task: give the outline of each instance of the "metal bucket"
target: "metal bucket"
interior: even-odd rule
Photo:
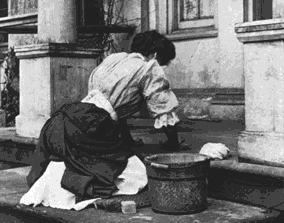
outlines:
[[[152,208],[154,212],[169,214],[187,214],[200,212],[206,209],[207,207],[208,182],[207,177],[209,173],[210,163],[210,159],[206,155],[183,153],[171,153],[169,154],[159,154],[148,156],[144,159],[146,166],[148,178],[148,182],[150,193],[152,197]]]

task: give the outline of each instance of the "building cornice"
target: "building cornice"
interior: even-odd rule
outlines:
[[[93,49],[83,45],[81,45],[74,43],[41,43],[43,44],[23,45],[19,46],[15,46],[15,48],[16,56],[20,59],[36,58],[41,57],[65,57],[86,58],[95,58],[101,55],[102,51],[99,49]]]

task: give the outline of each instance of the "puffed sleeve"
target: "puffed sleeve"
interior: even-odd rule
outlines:
[[[163,126],[174,125],[180,120],[174,111],[179,105],[178,101],[175,95],[171,89],[168,81],[164,72],[162,68],[157,61],[154,61],[144,76],[141,81],[142,91],[143,89],[143,95],[146,101],[149,113],[150,113],[151,117],[155,118],[155,122],[154,127],[156,128],[160,128]]]

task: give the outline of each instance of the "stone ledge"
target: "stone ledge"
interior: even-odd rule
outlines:
[[[284,151],[284,133],[278,132],[268,132],[246,131],[241,131],[238,137],[238,156],[243,162],[247,162],[272,166],[284,168],[284,157],[283,159]]]
[[[284,168],[261,165],[257,164],[241,163],[233,159],[229,160],[215,161],[211,161],[211,167],[215,169],[222,169],[227,170],[236,171],[240,173],[248,173],[253,174],[260,175],[264,177],[270,177],[281,180],[284,180]]]
[[[280,179],[269,176],[264,176],[247,172],[240,172],[236,170],[231,170],[211,168],[210,176],[209,181],[209,192],[208,196],[212,198],[227,200],[239,203],[247,204],[266,208],[270,211],[274,210],[283,212],[284,208],[284,196],[283,177]],[[284,172],[282,170],[282,175]]]
[[[215,105],[244,105],[245,103],[245,98],[244,89],[240,88],[202,88],[200,89],[173,89],[174,93],[179,97],[188,96],[192,95],[208,97],[212,97],[212,100],[210,100],[210,104]]]
[[[166,35],[167,38],[173,41],[178,41],[194,39],[203,38],[211,38],[218,37],[218,29],[215,28],[215,26],[207,26],[209,27],[205,27],[186,29],[182,29],[175,31],[174,31],[170,34]]]
[[[273,40],[279,40],[284,39],[284,19],[274,19],[272,20],[266,20],[250,22],[243,23],[239,23],[235,25],[235,31],[237,35],[237,37],[239,41],[244,43],[249,42],[255,42]]]
[[[16,143],[28,145],[36,145],[36,144],[38,140],[35,138],[31,138],[21,137],[16,134],[16,128],[14,127],[8,127],[6,128],[0,128],[0,142],[12,141]]]
[[[254,32],[259,31],[276,30],[280,29],[284,29],[284,19],[280,18],[282,19],[263,20],[255,21],[252,22],[238,23],[235,25],[235,29],[236,33]]]
[[[15,48],[16,56],[20,59],[25,59],[43,57],[65,57],[86,58],[94,58],[98,57],[101,53],[101,49],[96,49],[88,48],[87,46],[74,43],[40,43],[42,44],[23,45],[19,46],[15,46]]]
[[[215,161],[211,161],[211,172],[209,180],[209,196],[218,199],[222,199],[231,200],[237,202],[246,203],[272,209],[283,211],[284,207],[282,203],[284,199],[284,187],[283,183],[284,177],[284,168],[252,164],[238,163],[236,153],[232,153],[230,158],[227,160]],[[191,137],[201,145],[208,141],[213,142],[221,142],[232,146],[236,146],[236,138],[231,138],[236,136],[236,128],[233,133],[224,132],[222,129],[209,127],[205,122],[200,125],[200,129],[193,125],[189,128],[185,129],[187,131],[185,135],[190,134]],[[2,149],[0,156],[3,160],[3,153],[7,153],[9,159],[21,158],[24,164],[29,164],[28,156],[32,154],[34,147],[24,148],[21,147],[21,152],[14,146],[13,142],[9,141],[5,150]],[[143,151],[144,156],[154,151],[151,144]],[[150,132],[148,137],[152,137],[152,140],[158,140],[162,138],[158,134],[154,135]],[[198,151],[199,145],[195,144],[194,148],[187,151],[193,153]],[[145,135],[142,131],[137,130],[137,137]],[[191,138],[186,137],[187,141],[192,142]],[[9,133],[14,129],[10,128],[10,130],[5,130]],[[196,132],[192,133],[191,128],[194,128]],[[207,132],[209,128],[212,132]],[[14,153],[18,151],[18,154]]]
[[[37,22],[38,14],[36,13],[30,13],[28,14],[18,15],[14,16],[10,16],[2,18],[0,18],[0,28],[10,27],[14,26],[18,26],[32,24],[36,24]]]
[[[175,88],[171,90],[173,90],[175,94],[181,95],[194,94],[226,94],[243,95],[244,93],[244,88],[220,88],[214,87],[216,88],[183,88],[179,89]]]
[[[9,163],[28,165],[30,164],[30,157],[33,153],[34,149],[35,151],[36,144],[38,140],[33,138],[27,138],[21,137],[16,134],[16,129],[11,127],[12,128],[0,128],[0,160],[4,162],[11,162]]]

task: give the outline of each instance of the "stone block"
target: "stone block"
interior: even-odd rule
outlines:
[[[135,214],[136,212],[136,203],[133,201],[122,201],[121,204],[121,208],[123,213],[126,214]]]
[[[242,121],[244,120],[245,110],[244,105],[211,105],[209,109],[209,115],[211,119],[230,120],[238,120]]]
[[[178,96],[179,104],[179,106],[177,110],[177,114],[182,117],[184,117],[188,119],[202,119],[209,118],[209,108],[211,103],[210,102],[212,99],[212,97],[207,95],[187,95],[185,96]]]
[[[38,3],[38,1],[36,0],[9,0],[9,16],[19,15],[24,14],[32,13],[37,11]]]
[[[278,132],[253,132],[245,131],[240,133],[238,140],[238,153],[240,160],[242,159],[247,162],[258,163],[266,165],[277,166],[284,167],[284,133]]]

